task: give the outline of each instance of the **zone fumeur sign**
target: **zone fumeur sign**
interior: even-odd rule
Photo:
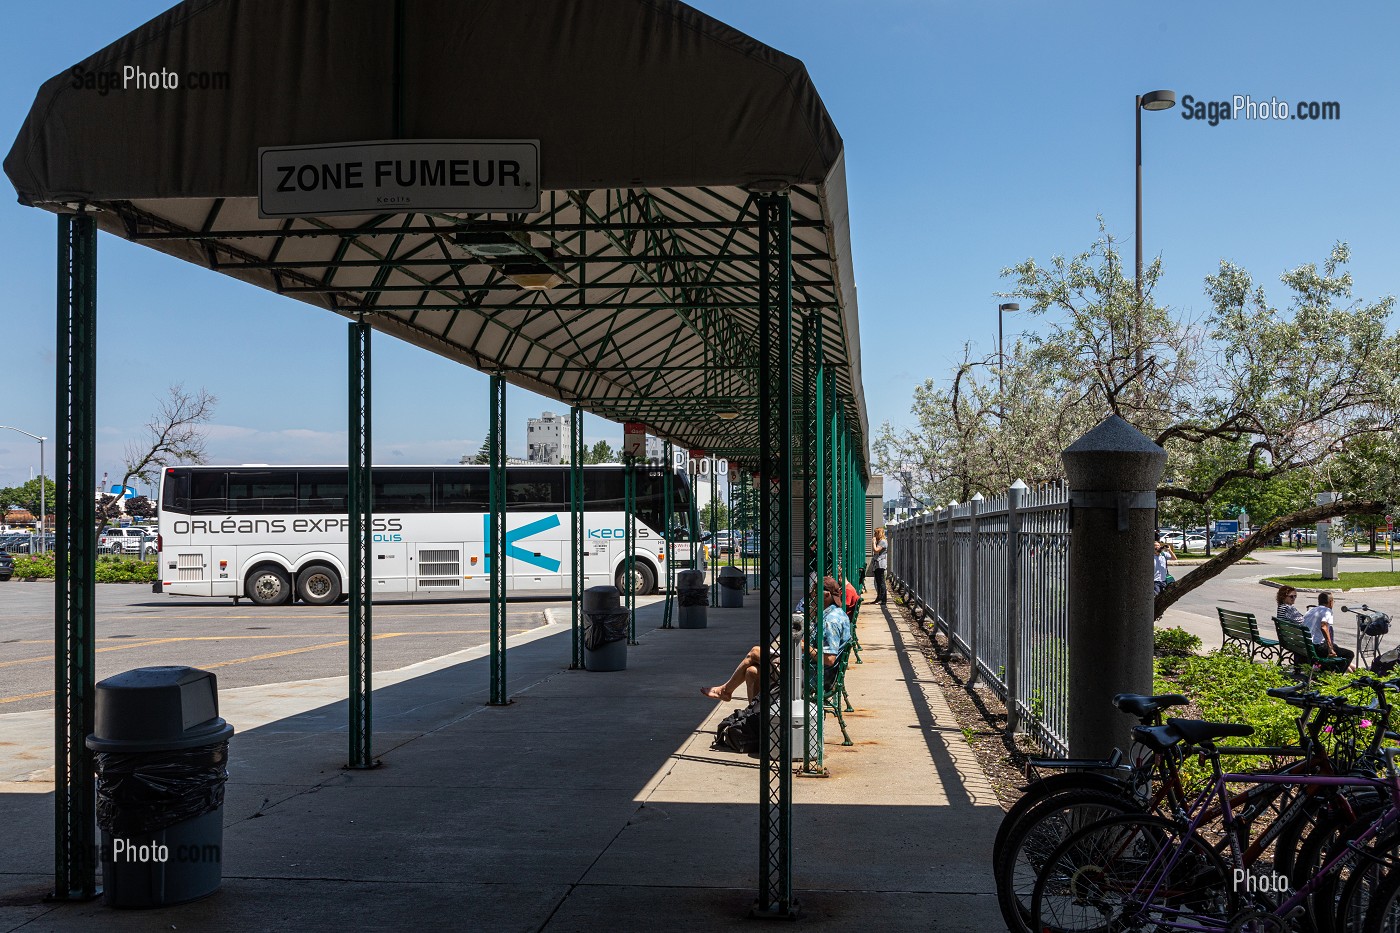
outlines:
[[[359,142],[290,147],[259,148],[259,217],[270,218],[344,214],[367,214],[430,211],[535,211],[539,209],[539,140],[404,140]]]

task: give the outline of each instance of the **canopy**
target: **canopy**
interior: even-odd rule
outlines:
[[[662,0],[187,0],[44,84],[3,166],[23,202],[56,211],[94,210],[100,229],[351,318],[362,314],[378,330],[610,419],[645,422],[654,433],[721,456],[750,457],[757,450],[757,192],[787,188],[793,205],[794,317],[818,314],[839,393],[862,440],[867,440],[841,140],[801,63],[683,4]],[[527,214],[404,213],[266,220],[258,216],[258,148],[389,139],[540,140],[541,210]],[[557,288],[522,290],[496,263],[461,248],[463,232],[511,236],[562,274]],[[179,86],[137,89],[136,81],[167,83],[171,74]]]

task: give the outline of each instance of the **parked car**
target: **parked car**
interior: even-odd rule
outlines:
[[[4,550],[0,550],[0,582],[9,581],[13,575],[14,569],[14,565],[13,560],[10,554]]]
[[[145,529],[135,527],[119,528],[106,529],[99,542],[99,549],[113,553],[123,553],[146,556],[156,552],[155,536],[148,533]]]
[[[1212,534],[1210,541],[1211,547],[1228,547],[1233,545],[1239,540],[1239,536],[1235,534],[1226,532],[1217,532]]]
[[[1183,547],[1184,550],[1189,552],[1204,551],[1207,545],[1207,539],[1202,535],[1191,534],[1186,536]]]

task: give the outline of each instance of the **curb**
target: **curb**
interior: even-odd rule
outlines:
[[[1328,592],[1344,594],[1359,593],[1381,592],[1400,591],[1400,585],[1375,587],[1355,587],[1343,590],[1335,587],[1325,587],[1299,586],[1292,584],[1283,584],[1261,577],[1257,582],[1263,585],[1274,588],[1280,588],[1285,585],[1291,586],[1299,592],[1311,593]]]

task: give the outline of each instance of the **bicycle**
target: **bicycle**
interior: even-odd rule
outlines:
[[[1037,879],[1031,905],[1033,929],[1047,931],[1091,929],[1104,931],[1160,929],[1268,933],[1301,928],[1306,903],[1325,880],[1357,860],[1362,846],[1400,824],[1400,780],[1393,765],[1397,749],[1384,749],[1387,779],[1334,775],[1242,774],[1223,771],[1216,739],[1253,735],[1252,726],[1170,718],[1166,726],[1134,728],[1135,739],[1161,752],[1183,745],[1201,752],[1211,763],[1211,779],[1186,809],[1178,810],[1171,819],[1142,813],[1112,817],[1070,835],[1048,858]],[[1231,807],[1230,782],[1275,785],[1373,788],[1385,797],[1384,809],[1340,854],[1328,859],[1315,876],[1278,901],[1268,895],[1290,891],[1291,883],[1277,874],[1261,879],[1251,873],[1241,845],[1248,834]],[[1218,802],[1228,864],[1201,833],[1207,821],[1212,800]],[[1350,707],[1347,714],[1366,714],[1365,707]],[[1387,895],[1395,885],[1381,884]],[[1400,907],[1400,895],[1391,899]]]

